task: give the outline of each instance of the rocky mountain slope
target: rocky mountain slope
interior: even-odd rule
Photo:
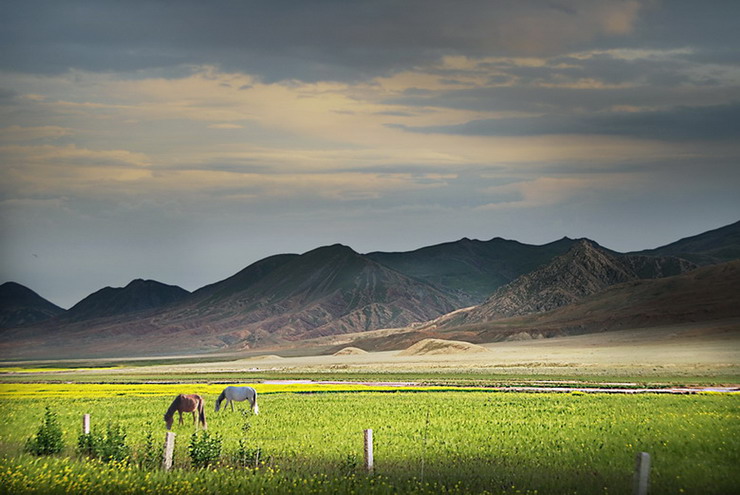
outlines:
[[[246,272],[195,292],[187,307],[166,315],[171,321],[194,322],[202,328],[211,326],[211,321],[222,330],[234,329],[223,336],[231,344],[252,345],[260,341],[273,342],[284,340],[295,340],[311,336],[359,331],[390,326],[401,326],[435,317],[459,307],[459,301],[423,282],[412,279],[379,264],[355,252],[347,246],[334,245],[317,249],[298,256],[287,256],[270,260],[248,268]]]
[[[610,286],[632,280],[658,278],[675,275],[696,268],[694,264],[680,258],[672,257],[655,257],[639,255],[628,255],[611,252],[586,239],[582,239],[576,242],[567,253],[556,258],[549,264],[520,277],[495,291],[483,304],[469,310],[452,315],[448,320],[440,323],[449,326],[478,322],[548,311],[571,304],[588,296],[602,291]]]
[[[413,279],[373,261],[345,246],[336,245],[319,248],[301,255],[282,255],[259,261],[224,281],[202,288],[167,308],[151,309],[132,316],[119,314],[94,320],[77,318],[62,327],[44,327],[33,332],[36,339],[42,333],[48,345],[53,345],[59,353],[74,341],[74,352],[101,353],[110,355],[123,352],[154,353],[175,349],[179,352],[189,352],[222,349],[244,349],[260,345],[286,343],[316,336],[361,331],[392,326],[403,326],[435,318],[460,306],[462,302],[426,283]],[[84,299],[74,313],[100,316],[98,305]],[[99,302],[111,291],[105,291],[90,301]]]
[[[735,223],[694,236],[688,237],[662,247],[638,252],[630,254],[640,254],[652,256],[677,256],[701,265],[715,264],[722,263],[740,258],[740,221]]]
[[[507,340],[524,340],[616,330],[633,329],[649,332],[651,328],[668,325],[690,325],[701,323],[697,332],[715,328],[725,331],[740,332],[740,274],[740,260],[703,267],[670,277],[634,280],[614,285],[571,304],[550,311],[487,321],[459,322],[455,325],[441,325],[436,322],[396,331],[371,332],[343,341],[343,345],[352,345],[369,351],[403,349],[416,342],[430,338],[461,340],[474,343],[493,342]]]
[[[41,322],[64,313],[64,309],[57,306],[40,296],[35,292],[20,284],[13,282],[6,282],[0,286],[0,329],[32,324]]]
[[[575,241],[566,237],[557,241],[540,246],[525,244],[515,241],[496,238],[486,241],[472,240],[465,238],[458,241],[431,246],[408,252],[374,252],[366,255],[371,259],[409,276],[431,283],[462,298],[466,305],[480,304],[496,289],[520,276],[548,263],[554,258],[567,252]]]
[[[179,287],[165,284],[156,281],[136,279],[123,288],[106,287],[85,298],[71,308],[61,318],[65,320],[82,320],[107,317],[137,313],[137,312],[162,308],[181,301],[189,295],[188,291]]]
[[[619,313],[620,321],[651,325],[654,320],[636,310],[654,300],[653,293],[640,290],[645,279],[680,280],[675,289],[689,294],[692,282],[701,290],[711,291],[702,280],[680,277],[696,266],[685,259],[661,254],[672,250],[704,261],[731,256],[737,244],[738,223],[651,251],[657,257],[639,253],[619,254],[603,248],[591,241],[563,239],[540,247],[497,238],[489,241],[462,240],[405,253],[372,253],[364,256],[343,245],[326,246],[301,254],[276,255],[257,262],[226,279],[191,292],[152,281],[136,280],[122,289],[105,288],[81,301],[67,312],[51,308],[53,318],[3,330],[0,334],[0,353],[9,357],[71,357],[197,353],[222,350],[234,351],[272,347],[299,349],[307,339],[396,327],[409,327],[409,335],[460,334],[460,339],[496,339],[534,320],[551,325],[549,332],[577,332],[609,327],[612,316]],[[707,302],[708,312],[689,311],[690,317],[708,319],[731,313],[722,308],[737,295],[713,291],[716,303]],[[668,309],[672,284],[659,286],[669,295],[657,313],[670,315],[654,321],[681,320],[681,308]],[[608,292],[615,298],[613,315],[607,300],[583,313],[569,311]],[[638,283],[631,304],[619,306],[630,284]],[[571,315],[566,325],[545,320],[554,314]],[[483,303],[468,309],[472,301]],[[616,285],[623,292],[611,292]],[[718,284],[730,291],[721,279]]]

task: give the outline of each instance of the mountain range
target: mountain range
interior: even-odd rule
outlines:
[[[524,318],[543,318],[587,303],[619,288],[615,301],[627,290],[643,303],[651,298],[641,291],[647,281],[666,280],[666,287],[691,287],[690,276],[700,266],[727,264],[727,269],[708,270],[696,287],[723,301],[735,302],[737,290],[718,294],[709,287],[727,287],[726,280],[738,271],[732,260],[740,258],[740,222],[658,248],[634,253],[616,253],[586,239],[562,239],[539,247],[499,238],[483,241],[466,239],[399,253],[376,252],[363,255],[341,244],[318,248],[303,254],[283,254],[262,259],[232,276],[192,292],[151,280],[134,280],[124,288],[102,288],[65,312],[18,283],[0,285],[0,351],[8,357],[75,357],[168,354],[294,348],[316,339],[345,334],[357,335],[388,327],[408,328],[406,342],[433,332],[454,333],[458,330],[471,341],[495,340],[506,334],[499,323]],[[551,334],[599,330],[599,326],[593,310],[567,323]],[[725,308],[716,314],[709,310],[702,318],[740,316],[740,300],[735,313]],[[683,321],[680,313],[663,308],[659,320]],[[651,318],[637,309],[626,320],[635,324]],[[686,301],[685,316],[698,317]],[[601,320],[609,320],[609,313],[602,312]]]

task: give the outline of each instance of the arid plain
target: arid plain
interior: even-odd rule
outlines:
[[[740,383],[740,320],[724,320],[716,322],[664,326],[648,330],[636,329],[572,336],[487,343],[468,348],[444,341],[432,351],[421,349],[410,352],[399,351],[330,353],[326,351],[351,341],[351,336],[319,340],[302,355],[290,353],[244,354],[215,354],[211,356],[172,356],[157,358],[156,364],[132,359],[103,360],[104,364],[116,367],[74,371],[74,375],[157,375],[163,378],[197,374],[209,375],[209,380],[217,379],[221,373],[226,381],[238,379],[240,374],[253,380],[261,375],[333,375],[340,379],[345,375],[372,374],[382,380],[384,375],[397,376],[411,374],[431,380],[461,373],[479,375],[480,380],[516,377],[565,379],[613,378],[622,377],[657,382],[663,379],[702,383],[711,382],[731,385]],[[103,361],[88,360],[90,366],[101,366]],[[382,330],[377,333],[389,333],[395,330]],[[50,362],[35,362],[48,366]],[[63,367],[67,361],[58,361]]]

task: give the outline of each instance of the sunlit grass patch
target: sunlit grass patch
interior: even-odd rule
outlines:
[[[214,401],[224,384],[97,385],[90,391],[102,395],[80,396],[90,386],[67,384],[69,395],[33,396],[33,391],[50,385],[38,384],[22,391],[23,396],[0,398],[4,413],[0,431],[0,483],[11,493],[147,493],[167,493],[166,479],[191,493],[213,493],[218,486],[226,493],[285,493],[300,487],[301,493],[492,493],[604,493],[629,493],[635,452],[646,451],[652,455],[651,493],[730,493],[740,480],[735,468],[740,462],[740,446],[734,440],[740,436],[739,396],[726,394],[690,395],[537,394],[441,391],[377,393],[360,384],[345,386],[345,393],[320,393],[338,387],[333,384],[294,383],[290,384],[261,384],[260,415],[253,415],[244,403],[214,413]],[[207,470],[193,469],[186,449],[194,429],[192,418],[187,414],[183,425],[172,426],[177,438],[173,473],[137,468],[136,461],[145,450],[147,435],[153,435],[159,448],[165,433],[162,416],[177,391],[203,393],[207,403],[208,432],[223,438],[222,460]],[[133,461],[131,465],[105,465],[78,459],[74,446],[81,429],[81,416],[89,413],[94,430],[118,423],[125,429]],[[23,442],[35,432],[48,404],[58,413],[66,447],[58,457],[36,459],[22,453]],[[366,428],[374,429],[375,477],[366,477],[362,471],[362,431]],[[231,459],[241,445],[261,451],[259,470],[249,466],[237,468]],[[152,388],[157,394],[134,395]],[[64,477],[67,467],[74,473]]]

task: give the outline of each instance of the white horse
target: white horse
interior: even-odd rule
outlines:
[[[227,386],[218,397],[215,404],[215,411],[218,412],[222,401],[226,398],[227,404],[231,404],[232,411],[234,410],[233,401],[241,401],[248,400],[251,408],[254,414],[259,414],[259,408],[257,402],[257,395],[254,388],[246,386],[241,387],[231,386]]]

